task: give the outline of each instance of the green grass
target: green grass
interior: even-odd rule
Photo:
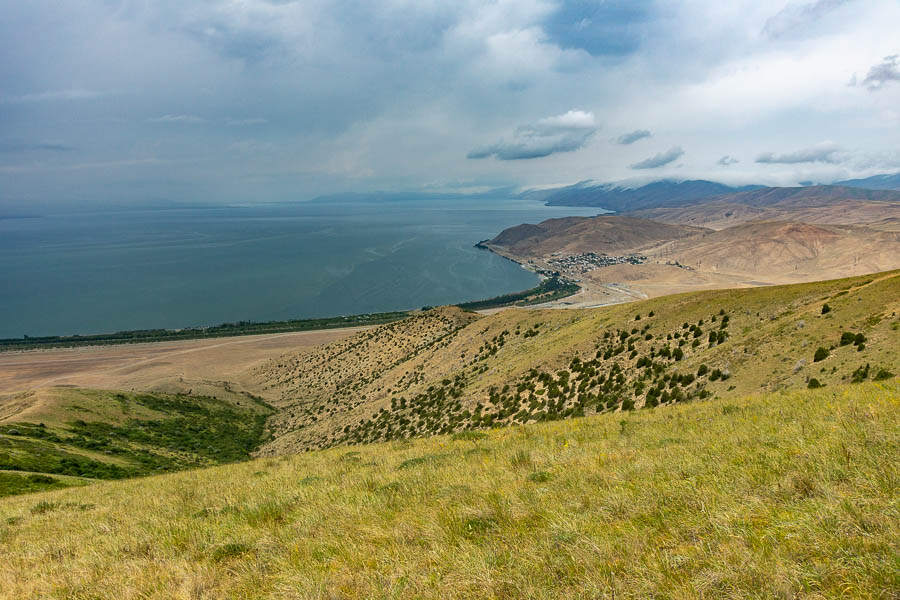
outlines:
[[[547,302],[570,296],[578,292],[580,288],[577,284],[565,281],[557,277],[551,277],[544,280],[536,287],[519,292],[503,295],[488,299],[462,303],[455,305],[462,309],[472,311],[515,305],[525,306]]]
[[[15,598],[715,598],[893,598],[900,587],[900,385],[895,379],[665,406],[457,435],[327,450],[0,500],[0,596]]]
[[[265,419],[273,410],[252,397],[236,403],[210,397],[169,394],[125,393],[75,389],[56,390],[41,414],[48,420],[37,423],[18,421],[0,423],[0,470],[101,479],[117,479],[246,460],[265,439]],[[7,493],[24,493],[43,488],[26,480],[9,479],[2,489]]]
[[[66,480],[41,474],[32,474],[0,472],[0,497],[64,488],[70,485]]]

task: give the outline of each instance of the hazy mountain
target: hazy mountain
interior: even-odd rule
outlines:
[[[543,200],[549,205],[568,206],[595,206],[618,212],[658,207],[679,206],[692,203],[703,198],[732,193],[757,189],[763,186],[751,186],[733,187],[720,183],[702,180],[689,180],[685,181],[664,180],[637,187],[630,187],[620,184],[596,184],[592,182],[581,182],[572,186],[531,192],[525,192],[527,197]]]
[[[854,179],[837,182],[834,185],[868,189],[900,190],[900,173],[882,174],[860,179]]]
[[[721,229],[752,220],[771,220],[826,224],[862,224],[878,229],[897,230],[900,226],[900,192],[889,190],[876,190],[837,186],[808,186],[810,187],[767,188],[701,199],[695,203],[676,207],[659,207],[629,212],[631,216],[643,217],[667,223],[707,227],[714,229]]]
[[[788,203],[796,205],[821,205],[839,201],[850,200],[876,201],[883,202],[900,202],[900,193],[894,191],[881,189],[865,189],[835,185],[822,185],[820,186],[792,187],[763,187],[719,196],[715,200],[726,201],[750,206],[763,207]]]

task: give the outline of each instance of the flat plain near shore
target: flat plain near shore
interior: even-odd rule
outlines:
[[[205,391],[228,384],[255,393],[252,383],[239,376],[258,364],[287,352],[301,351],[335,341],[361,331],[364,327],[190,340],[0,353],[0,407],[10,398],[21,393],[51,386],[86,387],[105,389],[120,389],[186,391],[199,387]]]

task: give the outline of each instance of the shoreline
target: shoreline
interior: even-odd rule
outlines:
[[[372,326],[389,323],[406,318],[414,312],[408,310],[321,318],[278,321],[225,323],[213,326],[174,329],[131,330],[112,333],[80,334],[65,336],[30,336],[0,339],[0,355],[8,353],[71,349],[191,341],[198,341],[247,336],[314,332]]]
[[[595,288],[590,281],[574,280],[562,277],[566,281],[570,282],[578,286],[578,291],[564,297],[529,306],[510,306],[485,309],[492,312],[506,308],[551,309],[586,309],[603,307],[646,299],[647,295],[622,283],[608,283]],[[486,250],[513,262],[523,269],[535,273],[543,281],[554,276],[545,274],[550,271],[533,262],[527,263],[520,259],[490,245],[490,240],[483,240],[476,244],[477,248]],[[573,302],[573,298],[582,298]]]
[[[403,309],[394,311],[279,321],[242,321],[205,326],[164,329],[140,329],[86,334],[27,336],[20,338],[0,338],[0,355],[4,354],[85,348],[217,339],[236,337],[323,331],[385,324],[410,317],[422,309]],[[508,296],[514,296],[538,289],[553,277],[487,245],[490,240],[481,240],[473,246],[488,251],[516,264],[521,268],[538,276],[540,285],[490,298],[482,298],[455,303],[450,306],[477,305]],[[564,296],[532,305],[518,306],[513,302],[483,309],[490,310],[515,307],[524,308],[559,308],[555,303],[582,293],[587,288],[579,283],[560,276],[562,283],[577,285],[578,290]]]

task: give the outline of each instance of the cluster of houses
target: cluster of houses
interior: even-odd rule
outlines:
[[[586,273],[596,268],[620,264],[642,264],[647,262],[647,256],[632,254],[621,256],[613,256],[603,253],[585,252],[580,254],[570,255],[564,255],[560,253],[555,253],[546,261],[549,266],[563,273],[574,275]]]

